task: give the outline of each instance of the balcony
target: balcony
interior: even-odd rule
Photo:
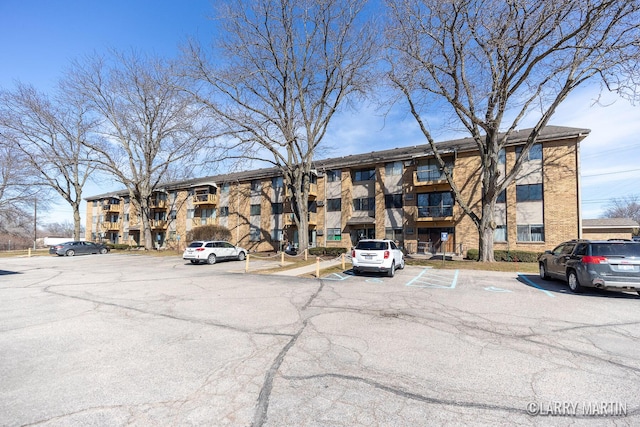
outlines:
[[[216,205],[217,203],[217,194],[196,194],[192,196],[192,200],[193,204],[197,206],[202,205]]]
[[[103,212],[108,213],[116,213],[121,212],[122,208],[123,207],[119,204],[106,204],[102,206],[102,208]]]
[[[287,213],[285,214],[284,215],[284,225],[287,226],[294,226],[296,225],[293,213]],[[317,213],[315,212],[309,212],[308,215],[308,225],[311,226],[317,226]]]
[[[309,199],[312,200],[316,199],[317,197],[317,184],[315,183],[311,183],[309,189]]]
[[[101,229],[104,231],[115,231],[120,230],[122,223],[121,221],[112,221],[110,222],[103,222],[101,225]]]
[[[217,221],[216,222],[216,218],[208,218],[194,217],[192,220],[192,226],[194,227],[198,227],[208,225],[216,225]]]
[[[446,177],[444,173],[438,170],[425,170],[423,171],[414,171],[413,176],[413,182],[415,187],[426,186],[430,186],[449,187]]]
[[[166,209],[168,205],[168,204],[167,200],[157,199],[151,199],[150,202],[150,208],[153,209]]]
[[[453,218],[453,206],[418,206],[417,221],[421,222],[430,221],[451,221]]]
[[[150,223],[151,228],[154,229],[166,229],[168,224],[168,221],[166,220],[151,220]]]

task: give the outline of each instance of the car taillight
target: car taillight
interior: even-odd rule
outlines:
[[[606,264],[608,263],[608,259],[606,257],[600,256],[583,256],[582,261],[582,263],[587,264]]]
[[[356,257],[356,253],[355,250],[352,250],[351,256],[353,257],[351,258],[355,258]]]
[[[56,249],[61,249],[62,247],[62,245],[57,245],[53,247]]]
[[[197,248],[196,251],[203,251],[206,249],[202,248]]]
[[[390,251],[385,251],[384,254],[384,259],[388,259],[390,256]]]

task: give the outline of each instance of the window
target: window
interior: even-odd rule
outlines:
[[[431,217],[447,217],[453,215],[453,206],[454,202],[452,192],[433,192],[431,193],[421,193],[417,195],[418,215],[420,218]]]
[[[126,213],[122,216],[124,216],[124,221],[128,223],[129,222],[130,214],[128,213]]]
[[[506,163],[506,152],[504,148],[503,147],[500,151],[499,149],[498,158],[498,164],[503,165]]]
[[[400,228],[385,228],[385,239],[389,240],[402,242],[403,240],[403,230]]]
[[[92,204],[93,207],[97,207],[98,205],[98,201],[96,200],[94,200]]]
[[[401,208],[403,207],[402,198],[402,194],[393,194],[389,195],[385,195],[385,209],[397,208]]]
[[[308,212],[315,213],[317,212],[317,204],[316,200],[311,200],[313,201],[308,201]]]
[[[330,170],[326,172],[327,180],[329,182],[339,182],[341,179],[341,170]]]
[[[260,229],[256,226],[251,225],[250,228],[250,241],[252,242],[256,242],[260,241]]]
[[[498,196],[496,200],[496,203],[506,203],[506,190],[503,190]]]
[[[260,192],[261,190],[261,182],[258,180],[252,180],[251,183],[251,190],[253,193]]]
[[[338,198],[334,199],[327,199],[326,204],[326,208],[328,212],[337,212],[341,211],[341,198]]]
[[[407,227],[405,231],[405,234],[409,235],[413,235],[414,233],[414,228],[410,227]]]
[[[353,199],[353,207],[354,211],[370,211],[375,210],[375,198],[371,197],[367,198]]]
[[[436,181],[447,179],[436,158],[423,161],[417,166],[416,177],[417,181],[421,182]],[[448,170],[451,171],[453,167],[453,161],[449,159],[445,159],[445,165]]]
[[[283,188],[284,184],[283,183],[283,177],[275,177],[273,178],[272,179],[272,187],[275,189],[279,189]]]
[[[529,151],[528,156],[524,161],[542,160],[542,145],[539,143],[532,145]],[[521,156],[524,146],[518,146],[515,148],[516,156],[516,160]]]
[[[373,169],[366,169],[356,170],[354,173],[354,182],[375,180],[375,169],[371,168]]]
[[[259,204],[254,204],[250,205],[250,215],[253,216],[259,216],[261,213],[261,205]]]
[[[282,229],[274,229],[272,230],[271,239],[274,241],[282,241],[283,239],[283,233]]]
[[[516,185],[516,202],[538,201],[542,201],[543,197],[542,184],[530,184],[526,185]]]
[[[187,219],[192,219],[194,218],[194,214],[195,210],[193,209],[187,209]]]
[[[169,214],[169,219],[171,220],[175,220],[177,216],[176,210],[174,210],[172,209]]]
[[[331,228],[327,229],[327,241],[341,241],[341,229],[339,228]]]
[[[271,211],[272,215],[278,215],[283,213],[283,203],[272,203],[271,206]]]
[[[385,176],[397,176],[402,175],[402,162],[398,161],[394,162],[386,163],[385,168]]]
[[[494,231],[494,242],[506,242],[507,240],[507,234],[506,225],[498,225]]]
[[[223,183],[221,187],[221,194],[228,194],[230,190],[230,183]]]
[[[541,224],[532,224],[528,225],[517,225],[517,241],[522,242],[540,242],[544,241],[544,226]]]
[[[228,217],[229,213],[229,207],[227,206],[221,206],[220,209],[220,216],[223,217]]]

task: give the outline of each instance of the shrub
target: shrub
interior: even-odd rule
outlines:
[[[541,252],[531,252],[515,250],[494,250],[494,258],[496,261],[509,262],[536,262],[538,258],[541,254]],[[467,252],[467,258],[471,260],[477,261],[479,258],[479,251],[476,249],[469,249]]]
[[[142,246],[138,245],[122,244],[117,244],[109,243],[105,245],[111,250],[129,250],[133,248],[138,248]]]
[[[226,227],[218,225],[206,225],[202,226],[196,227],[187,232],[186,239],[189,242],[199,240],[215,240],[230,241],[232,236],[230,231]]]
[[[343,253],[347,253],[347,249],[343,247],[315,247],[309,249],[309,254],[316,256],[322,255],[337,256]]]

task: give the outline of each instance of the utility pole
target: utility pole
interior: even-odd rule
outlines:
[[[37,197],[34,201],[34,244],[33,248],[35,252],[36,249],[37,233]]]

